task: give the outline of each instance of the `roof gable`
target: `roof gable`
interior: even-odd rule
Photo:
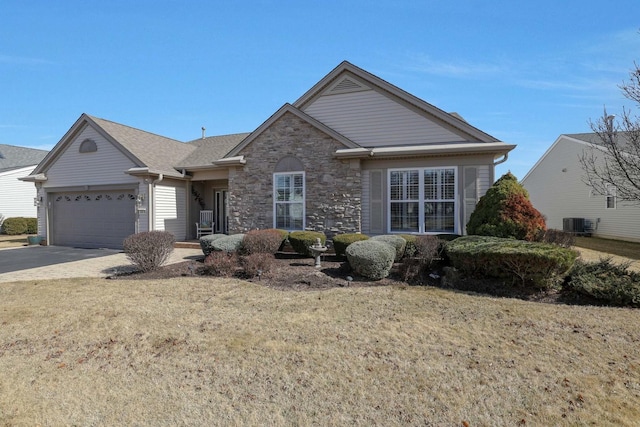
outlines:
[[[306,114],[290,104],[288,103],[284,105],[275,113],[254,131],[247,136],[244,140],[230,151],[224,158],[229,158],[235,156],[245,147],[258,137],[262,133],[285,114],[290,113],[295,115],[302,120],[333,138],[344,145],[347,148],[360,148],[360,146],[312,117]]]
[[[432,122],[434,126],[438,126],[442,128],[441,132],[444,139],[438,142],[499,142],[499,140],[469,124],[457,114],[450,114],[422,100],[370,73],[346,61],[345,61],[340,64],[297,100],[293,105],[302,111],[313,110],[312,105],[324,97],[341,94],[372,90],[396,104],[420,116],[423,120]],[[385,113],[380,113],[380,119],[385,120]],[[336,127],[322,119],[326,124],[332,127]],[[362,127],[367,128],[367,124],[363,122]],[[415,141],[415,143],[424,143],[424,141]],[[346,136],[352,136],[343,131]],[[356,139],[351,138],[356,142],[361,142]],[[363,103],[370,103],[367,99]],[[394,120],[390,116],[387,120]],[[310,111],[310,115],[315,116]]]
[[[33,172],[34,175],[46,172],[64,152],[74,139],[87,126],[91,126],[107,140],[118,149],[139,168],[147,168],[149,173],[178,177],[183,175],[172,166],[176,160],[187,157],[196,147],[178,141],[110,121],[83,114],[80,117]]]

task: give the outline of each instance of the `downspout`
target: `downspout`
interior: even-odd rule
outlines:
[[[156,184],[162,181],[164,177],[162,173],[160,173],[157,179],[150,182],[148,192],[148,208],[149,212],[148,219],[149,223],[148,226],[148,230],[151,231],[155,230],[155,188]]]

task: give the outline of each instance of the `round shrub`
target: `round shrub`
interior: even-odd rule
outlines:
[[[349,263],[354,272],[360,275],[373,280],[378,280],[387,277],[393,265],[396,252],[393,246],[378,240],[369,239],[355,242],[351,244],[347,247],[345,252]]]
[[[242,243],[241,252],[246,255],[260,253],[275,254],[280,248],[284,241],[282,230],[272,229],[265,229],[263,230],[252,230],[246,233]]]
[[[405,238],[406,243],[404,255],[406,257],[412,257],[416,256],[417,250],[415,243],[417,239],[418,236],[413,234],[400,234],[400,235],[404,240]]]
[[[320,238],[322,244],[324,245],[326,242],[326,237],[323,232],[307,231],[294,231],[290,233],[288,238],[291,245],[296,253],[307,256],[311,256],[309,249],[309,247],[316,243],[317,238]]]
[[[133,234],[127,237],[123,243],[123,249],[128,259],[142,271],[146,272],[154,270],[161,266],[168,258],[173,251],[175,240],[174,235],[166,231],[151,231]]]
[[[380,235],[370,238],[373,240],[379,241],[391,245],[395,250],[395,256],[394,261],[399,262],[404,255],[406,246],[406,240],[402,237],[398,235]]]
[[[212,234],[208,235],[202,236],[199,240],[200,245],[204,255],[207,256],[214,251],[213,242],[227,235],[223,234]]]
[[[214,251],[220,251],[228,253],[234,253],[239,251],[242,246],[242,242],[244,238],[244,234],[237,234],[233,235],[225,235],[222,237],[213,241],[212,244]]]
[[[351,244],[357,241],[361,241],[369,239],[369,236],[359,233],[349,233],[337,235],[333,237],[333,243],[336,256],[344,256],[346,248]]]

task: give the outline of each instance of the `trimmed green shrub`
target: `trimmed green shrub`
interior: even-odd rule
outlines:
[[[351,244],[355,242],[369,239],[369,236],[359,233],[347,233],[345,234],[340,234],[333,237],[333,243],[335,254],[338,256],[344,256],[346,248]]]
[[[467,234],[472,235],[478,235],[508,238],[531,241],[535,241],[546,228],[545,220],[541,213],[532,206],[527,192],[514,175],[508,172],[495,182],[479,201],[467,224]]]
[[[241,253],[248,255],[251,254],[260,253],[275,254],[281,246],[284,240],[281,231],[276,229],[265,229],[263,230],[252,230],[246,233],[242,242]]]
[[[355,273],[373,280],[378,280],[387,277],[393,265],[396,252],[393,246],[382,241],[369,239],[355,242],[349,245],[345,251],[349,264]]]
[[[320,238],[323,245],[326,243],[326,238],[325,234],[321,232],[309,231],[294,231],[289,234],[288,239],[292,247],[296,253],[307,256],[312,256],[308,248],[316,243],[317,238]]]
[[[243,240],[245,235],[243,234],[236,234],[234,235],[225,235],[222,237],[213,241],[211,244],[215,252],[216,251],[220,251],[228,253],[233,253],[237,252],[241,249]]]
[[[493,277],[509,280],[513,283],[519,282],[523,285],[530,285],[540,288],[549,288],[554,286],[559,280],[572,266],[578,255],[576,251],[550,244],[484,236],[466,236],[447,243],[445,249],[450,261],[454,267],[467,276]]]
[[[174,235],[166,231],[151,231],[133,234],[127,237],[123,243],[123,249],[128,259],[143,272],[146,272],[154,270],[161,266],[168,258],[173,251],[175,240]]]
[[[2,230],[4,234],[10,235],[33,234],[37,234],[37,218],[19,217],[11,217],[5,219],[2,224]]]
[[[564,282],[563,288],[569,291],[589,296],[609,305],[636,307],[640,307],[640,273],[628,270],[628,265],[618,265],[613,263],[610,257],[596,262],[587,262],[579,261],[575,263]]]
[[[215,250],[213,247],[213,242],[221,238],[227,236],[224,234],[213,234],[209,235],[202,236],[199,240],[200,245],[204,255],[207,256]]]
[[[392,246],[395,250],[395,256],[394,261],[399,262],[404,255],[406,246],[406,240],[399,235],[380,235],[371,237],[372,240],[379,241],[386,243]]]

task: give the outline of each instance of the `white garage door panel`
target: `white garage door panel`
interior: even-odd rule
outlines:
[[[52,233],[54,245],[93,248],[122,248],[123,239],[135,232],[135,194],[131,191],[110,191],[59,193],[53,194],[52,215]]]

